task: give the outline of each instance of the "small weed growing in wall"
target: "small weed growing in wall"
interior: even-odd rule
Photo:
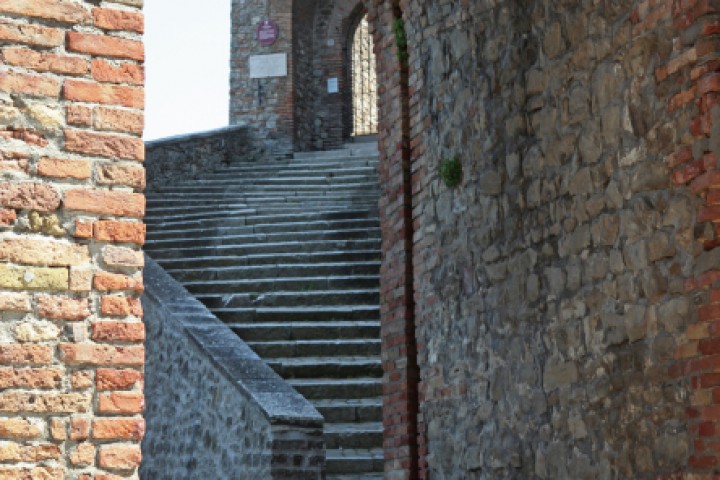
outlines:
[[[404,22],[402,18],[396,18],[393,23],[393,30],[396,42],[398,49],[397,55],[400,63],[402,67],[407,68],[408,66],[408,59],[409,57],[407,47],[407,37],[405,29]]]
[[[456,155],[450,158],[443,159],[440,164],[440,176],[448,188],[454,188],[458,186],[462,179],[462,165],[458,156]]]

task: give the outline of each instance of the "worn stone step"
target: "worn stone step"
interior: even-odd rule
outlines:
[[[325,220],[306,222],[285,222],[248,225],[233,227],[195,228],[152,230],[147,233],[148,240],[176,239],[185,238],[212,237],[222,235],[260,234],[317,231],[336,231],[345,229],[372,228],[378,228],[378,222],[374,219],[345,219],[343,220],[329,221]]]
[[[364,228],[348,228],[340,230],[314,230],[294,232],[286,232],[250,233],[239,235],[230,235],[198,236],[181,238],[159,239],[148,239],[146,243],[146,249],[178,248],[211,245],[239,245],[272,242],[308,241],[319,240],[380,238],[380,227],[366,227]]]
[[[327,449],[371,449],[382,445],[382,433],[383,431],[381,422],[373,422],[369,423],[325,423],[324,434],[324,438]]]
[[[187,248],[167,248],[159,249],[149,246],[145,249],[152,252],[153,257],[158,259],[169,258],[181,258],[189,256],[206,256],[213,255],[217,256],[265,254],[282,253],[307,253],[341,249],[346,249],[350,251],[358,251],[376,248],[379,252],[380,239],[357,239],[355,240],[310,240],[302,242],[279,242],[237,245],[202,246]]]
[[[258,279],[240,279],[229,281],[213,281],[181,282],[192,294],[215,293],[256,293],[286,291],[338,290],[344,289],[353,290],[360,288],[372,288],[377,287],[379,280],[378,275],[357,275],[353,276],[319,277],[305,277]]]
[[[237,256],[233,255],[223,256],[207,256],[172,259],[156,259],[162,266],[168,269],[209,268],[250,265],[263,265],[281,263],[287,264],[317,262],[322,263],[344,261],[350,262],[361,261],[380,261],[378,250],[358,250],[354,251],[305,252],[262,254]]]
[[[302,264],[281,264],[255,265],[198,270],[194,269],[176,269],[166,268],[179,282],[206,280],[212,281],[219,280],[252,279],[262,279],[280,277],[293,277],[298,276],[307,277],[351,275],[370,275],[379,273],[380,262],[374,261],[364,262],[314,263]]]
[[[315,160],[321,162],[329,158],[340,158],[347,159],[364,155],[377,155],[374,153],[377,149],[373,150],[371,146],[362,145],[364,146],[348,146],[347,148],[321,151],[299,152],[295,152],[292,157],[296,160]]]
[[[278,358],[265,358],[266,362],[280,375],[285,378],[349,378],[361,376],[382,376],[382,365],[378,356],[362,356],[358,357],[348,356],[324,357],[304,357]]]
[[[377,177],[368,169],[367,173],[362,174],[327,171],[320,171],[300,173],[291,171],[279,172],[268,171],[250,178],[234,178],[224,173],[204,175],[197,179],[178,182],[172,186],[206,185],[217,185],[246,186],[253,189],[258,187],[278,185],[291,190],[295,187],[300,186],[309,187],[313,186],[322,187],[334,187],[339,189],[345,186],[351,188],[355,185],[361,185],[377,189]],[[285,173],[281,176],[277,173]],[[168,190],[157,190],[161,192]]]
[[[374,193],[380,192],[377,181],[370,176],[342,176],[336,177],[331,174],[326,174],[319,172],[314,176],[303,177],[293,176],[275,177],[273,173],[269,173],[252,178],[235,178],[226,175],[224,179],[210,178],[202,178],[178,182],[171,185],[162,186],[153,191],[151,195],[152,198],[160,198],[173,193],[188,192],[194,196],[210,196],[218,192],[234,193],[239,196],[250,195],[256,195],[260,193],[274,193],[316,191],[330,195],[348,191],[366,191]]]
[[[307,321],[362,320],[372,318],[379,318],[379,306],[373,305],[331,306],[314,305],[310,306],[247,308],[211,308],[210,311],[225,322],[261,322],[284,321]]]
[[[344,448],[342,449],[328,449],[326,453],[326,471],[328,475],[328,479],[333,478],[331,475],[360,475],[356,478],[365,478],[370,479],[376,477],[368,475],[380,475],[384,468],[385,459],[384,454],[381,448],[361,449]]]
[[[322,399],[355,399],[373,397],[379,397],[382,393],[382,383],[380,378],[354,378],[341,380],[335,379],[291,379],[287,381],[302,395],[311,400]]]
[[[380,321],[358,320],[341,320],[343,321],[301,322],[267,322],[245,323],[227,323],[230,328],[245,341],[284,341],[329,339],[353,339],[364,338],[375,339],[380,338]]]
[[[309,207],[303,200],[299,200],[294,204],[288,204],[281,206],[275,206],[261,205],[257,208],[244,209],[216,210],[208,212],[187,212],[184,216],[180,211],[175,214],[157,214],[152,212],[145,216],[146,224],[169,225],[175,222],[183,223],[191,221],[217,221],[231,225],[228,219],[245,222],[240,224],[248,224],[248,221],[261,220],[265,221],[269,218],[276,218],[279,222],[284,218],[290,218],[305,214],[309,211]],[[329,216],[324,218],[342,218],[342,211],[347,212],[345,218],[353,218],[358,209],[366,210],[370,216],[374,207],[372,203],[350,202],[341,205],[336,202],[320,205],[313,205],[314,210],[333,210],[337,212],[335,216]]]
[[[273,223],[278,223],[331,220],[372,219],[377,219],[378,214],[377,205],[368,207],[341,208],[337,207],[314,211],[291,211],[283,213],[275,213],[271,215],[252,214],[236,216],[231,214],[204,218],[182,219],[170,221],[160,216],[153,221],[148,225],[149,229],[178,228],[206,228],[223,226],[227,227]]]
[[[364,398],[359,399],[345,399],[315,400],[313,403],[316,408],[323,416],[326,423],[372,422],[378,422],[382,421],[382,402],[380,398]]]
[[[368,207],[377,203],[377,196],[360,193],[347,192],[341,197],[335,198],[325,195],[300,194],[294,195],[277,195],[273,196],[263,195],[256,198],[243,198],[236,202],[218,202],[214,203],[199,199],[194,203],[179,202],[172,205],[152,207],[150,218],[169,217],[184,213],[189,217],[195,217],[200,214],[213,215],[232,212],[232,215],[247,214],[247,210],[252,209],[258,212],[265,212],[270,211],[281,214],[285,210],[293,210],[302,207],[306,210],[337,208],[341,207],[350,208]]]
[[[302,291],[270,292],[258,294],[254,293],[212,294],[199,294],[195,296],[209,308],[273,307],[303,306],[316,305],[347,305],[347,303],[369,305],[379,305],[379,289],[358,289],[354,290],[336,290]]]
[[[380,339],[335,339],[333,340],[306,340],[290,342],[282,341],[254,342],[247,342],[250,347],[260,356],[264,358],[279,358],[283,357],[314,356],[324,357],[335,356],[356,356],[379,355],[380,351]]]

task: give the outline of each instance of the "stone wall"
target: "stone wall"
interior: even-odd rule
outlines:
[[[91,2],[79,0],[16,0],[0,2],[0,478],[136,479],[141,456],[139,444],[144,432],[142,384],[145,334],[139,297],[142,288],[144,195],[144,146],[140,137],[143,127],[143,31],[142,0]]]
[[[151,191],[163,185],[171,184],[180,180],[192,179],[204,173],[212,172],[224,165],[237,161],[246,161],[250,158],[254,158],[258,153],[248,137],[248,128],[244,126],[232,126],[210,131],[167,138],[146,143],[146,158],[145,162],[147,175],[148,190]]]
[[[717,318],[716,292],[709,287],[718,280],[714,228],[699,223],[717,219],[714,196],[717,137],[712,110],[717,88],[714,35],[717,7],[707,2],[431,2],[411,0],[398,4],[376,1],[368,8],[376,33],[380,80],[383,252],[382,293],[386,474],[391,478],[651,478],[683,472],[708,472],[716,466],[716,345],[712,320]],[[406,77],[398,60],[392,24],[399,13],[405,21],[410,58]],[[450,189],[439,175],[441,161],[457,157],[463,168],[461,185]],[[418,385],[413,361],[416,340],[420,373]],[[411,396],[420,387],[415,406]]]
[[[147,405],[147,433],[143,442],[144,460],[140,471],[143,478],[228,478],[229,472],[242,473],[242,478],[272,479],[324,479],[323,419],[311,404],[291,388],[240,339],[153,261],[147,258],[146,293],[143,299],[148,336],[146,389]]]

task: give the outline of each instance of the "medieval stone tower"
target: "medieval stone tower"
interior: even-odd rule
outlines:
[[[245,126],[193,139],[193,155],[147,159],[141,138],[143,107],[142,0],[0,0],[0,478],[137,479],[145,430],[143,380],[145,330],[142,317],[145,164],[152,182],[175,176],[190,181],[204,168],[226,167],[251,150],[289,165],[294,152],[337,149],[355,135],[378,130],[382,245],[380,283],[384,470],[386,479],[710,479],[720,472],[720,177],[717,170],[720,151],[720,2],[713,0],[438,1],[418,0],[233,0],[231,121]],[[222,470],[227,478],[321,478],[322,418],[237,340],[220,335],[210,315],[179,286],[167,287],[162,269],[150,262],[147,359],[184,379],[182,395],[148,399],[150,417],[163,402],[179,415],[169,421],[184,428],[154,451],[187,478],[202,478],[232,457],[248,469]],[[360,65],[370,60],[363,31],[371,35],[377,88],[368,93]],[[156,329],[158,317],[172,317],[176,329]],[[194,400],[194,418],[174,406]],[[377,113],[365,113],[366,97],[377,100]],[[191,454],[198,449],[216,453],[200,461]],[[146,389],[151,393],[176,386],[168,382]],[[237,395],[249,400],[235,411]]]

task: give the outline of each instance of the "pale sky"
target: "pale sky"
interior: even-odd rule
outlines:
[[[150,140],[222,127],[228,124],[230,36],[230,14],[231,0],[146,0],[144,6],[146,21],[145,35],[146,53],[146,117],[145,140]]]

